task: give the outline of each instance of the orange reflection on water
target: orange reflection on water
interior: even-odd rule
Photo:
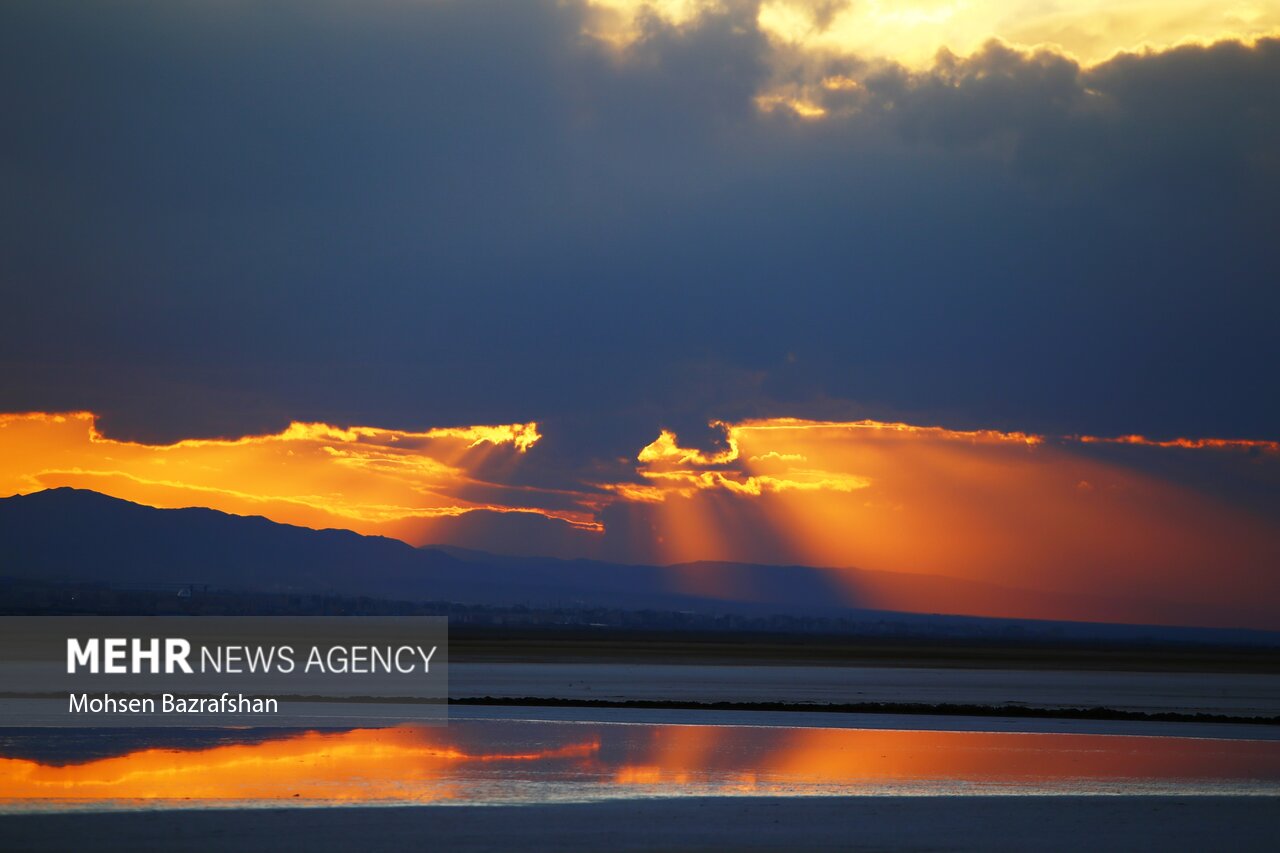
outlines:
[[[573,723],[461,721],[444,728],[410,728],[288,735],[271,741],[180,750],[144,748],[113,757],[68,764],[46,763],[25,758],[0,758],[0,800],[151,800],[164,799],[266,801],[296,799],[323,802],[544,801],[552,797],[591,798],[625,795],[722,795],[742,793],[863,794],[880,790],[938,792],[940,783],[971,785],[975,791],[1075,790],[1082,782],[1135,790],[1143,784],[1210,783],[1280,789],[1280,742],[1099,735]]]
[[[943,781],[1008,784],[1079,780],[1122,782],[1128,780],[1280,780],[1280,742],[1266,742],[1102,735],[798,728],[759,730],[712,727],[656,726],[645,749],[638,750],[635,761],[618,769],[613,778],[620,785],[679,785],[699,775],[724,792],[756,791],[761,793],[803,786],[828,786],[855,792],[877,784]],[[744,749],[742,740],[763,741],[761,750]]]
[[[586,741],[552,748],[511,753],[474,753],[450,743],[446,730],[399,728],[326,733],[311,732],[259,743],[230,745],[201,750],[145,749],[120,756],[67,765],[52,765],[24,759],[0,758],[0,799],[164,799],[168,798],[256,800],[297,799],[336,801],[432,801],[466,796],[449,778],[450,770],[462,764],[482,762],[530,762],[591,756],[598,748],[598,742]]]
[[[1102,735],[902,731],[824,730],[790,730],[769,768],[776,777],[814,781],[864,782],[882,780],[957,779],[1014,782],[1029,780],[1076,779],[1102,780],[1275,778],[1280,772],[1280,743]]]

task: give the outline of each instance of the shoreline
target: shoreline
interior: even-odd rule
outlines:
[[[904,703],[882,702],[848,703],[816,703],[653,700],[570,699],[550,697],[484,697],[450,697],[449,706],[471,706],[662,710],[687,710],[728,712],[751,711],[788,713],[801,712],[849,714],[954,716],[1106,721],[1193,723],[1269,726],[1280,726],[1280,716],[1267,717],[1175,712],[1140,712],[1102,707],[1046,708],[1017,705],[988,705],[961,703]]]

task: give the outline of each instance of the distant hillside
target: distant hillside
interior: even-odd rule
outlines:
[[[464,560],[438,549],[418,549],[397,540],[365,536],[342,530],[315,530],[201,508],[155,509],[86,490],[62,488],[0,499],[0,577],[122,584],[203,584],[231,590],[321,592],[391,598],[412,601],[450,601],[499,605],[580,605],[678,610],[720,606],[706,596],[683,594],[678,570],[577,561],[522,561],[469,553]],[[770,598],[751,610],[833,612],[846,610],[826,573],[809,568],[752,567],[751,575]]]
[[[922,575],[709,562],[664,567],[502,556],[455,548],[414,548],[400,541],[339,530],[314,530],[200,508],[157,509],[83,490],[63,488],[0,499],[0,578],[132,586],[194,584],[235,591],[337,594],[416,602],[433,601],[506,607],[605,608],[696,612],[706,614],[833,616],[883,620],[891,616],[918,628],[932,620],[941,628],[961,618],[891,613],[897,600],[915,602],[912,611],[957,612],[956,603],[998,596],[1002,601],[1026,604],[1027,612],[1105,612],[1106,600],[1087,600]],[[1098,636],[1149,635],[1152,630],[1094,627],[1054,631]],[[1005,629],[1013,622],[1031,626],[1032,620],[975,620]]]
[[[351,591],[363,585],[375,596],[424,584],[424,572],[446,569],[457,562],[441,552],[422,552],[397,540],[363,536],[344,530],[315,530],[276,523],[260,517],[242,517],[204,508],[156,509],[85,490],[60,488],[0,500],[0,575],[59,581],[97,581],[125,584],[201,583],[232,589]]]

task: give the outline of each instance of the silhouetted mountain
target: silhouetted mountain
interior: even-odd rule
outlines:
[[[200,584],[234,590],[320,592],[425,601],[451,601],[497,605],[530,604],[583,605],[677,610],[721,605],[700,594],[685,594],[676,573],[662,567],[619,565],[586,561],[519,560],[471,553],[466,561],[437,549],[417,549],[397,540],[365,536],[343,530],[315,530],[201,508],[157,509],[83,490],[62,488],[0,499],[0,576],[51,581],[98,582],[127,585]],[[824,572],[806,568],[754,567],[773,597],[765,609],[837,612],[845,609]]]
[[[912,625],[986,622],[1005,630],[1012,624],[1034,625],[1034,621],[891,613],[893,600],[913,601],[911,609],[947,613],[949,604],[999,595],[1001,601],[1025,604],[1025,612],[1106,613],[1107,600],[1001,588],[956,579],[858,570],[704,562],[663,567],[500,555],[449,547],[415,548],[397,540],[338,530],[315,530],[201,508],[157,509],[83,490],[63,488],[0,499],[0,578],[124,586],[202,585],[231,591],[337,594],[417,602],[436,601],[504,607],[608,608],[753,615],[841,616],[870,620],[894,619]],[[1117,625],[1088,627],[1090,635],[1130,636]]]
[[[350,592],[362,587],[371,595],[388,594],[423,582],[424,572],[457,564],[455,560],[440,552],[423,552],[395,539],[362,536],[346,530],[315,530],[272,522],[262,517],[242,517],[204,508],[156,509],[86,490],[59,488],[0,500],[0,575],[60,581],[96,581],[120,584],[159,584],[198,583],[232,589],[291,590]]]

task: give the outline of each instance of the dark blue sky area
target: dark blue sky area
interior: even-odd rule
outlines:
[[[1058,433],[1279,437],[1280,301],[1280,43],[1223,44],[1116,60],[1088,71],[1056,56],[1025,57],[997,48],[930,74],[866,70],[856,106],[814,122],[754,105],[770,72],[749,5],[678,31],[656,25],[625,60],[582,38],[575,4],[474,2],[5,4],[0,12],[0,97],[7,113],[0,143],[0,410],[95,409],[111,434],[152,440],[273,430],[294,419],[404,427],[540,420],[549,454],[631,455],[666,425],[688,436],[710,417],[868,417]]]

